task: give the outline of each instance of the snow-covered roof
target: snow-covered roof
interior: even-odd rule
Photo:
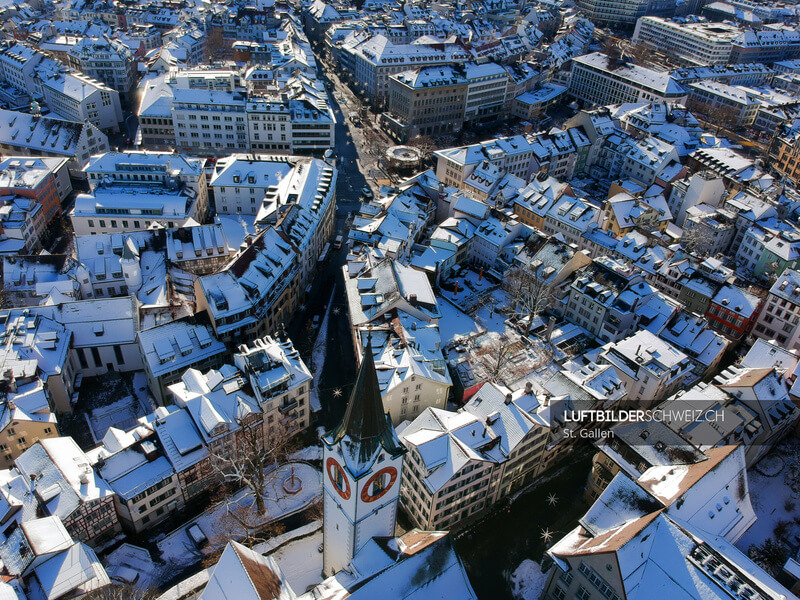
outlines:
[[[671,77],[669,72],[663,71],[657,71],[638,65],[630,63],[614,68],[609,68],[609,59],[604,53],[597,52],[573,58],[573,63],[587,66],[591,69],[609,73],[615,79],[621,80],[638,88],[650,89],[660,95],[673,96],[678,96],[685,94],[685,90]]]
[[[346,278],[345,282],[352,325],[361,325],[373,320],[395,308],[429,320],[440,316],[437,300],[426,275],[422,272],[390,259],[385,259],[354,278]]]
[[[54,157],[6,157],[0,164],[0,188],[10,188],[14,190],[25,189],[35,189],[52,173],[56,171],[64,165],[67,159]]]
[[[92,469],[89,458],[83,453],[71,437],[61,437],[40,440],[20,455],[15,461],[15,469],[21,474],[27,488],[35,488],[43,499],[43,504],[49,514],[65,519],[73,515],[84,504],[111,496],[113,491],[105,480]],[[40,504],[30,492],[23,499],[23,520],[37,513]]]
[[[31,382],[17,386],[16,392],[8,392],[4,402],[0,403],[0,431],[4,430],[11,422],[21,422],[56,423],[56,417],[51,411],[48,396],[45,391],[44,382],[38,378]]]
[[[224,187],[263,187],[278,186],[283,179],[292,171],[295,165],[280,157],[269,157],[263,156],[256,159],[251,155],[233,154],[217,162],[209,185],[213,188]]]
[[[2,347],[0,354],[3,358],[4,368],[13,370],[15,378],[22,380],[40,374],[46,377],[60,373],[65,367],[70,346],[70,333],[63,325],[52,318],[18,309],[12,309],[6,313],[5,327],[0,333],[0,343]]]
[[[124,177],[121,173],[164,172],[171,176],[197,177],[204,175],[203,170],[204,163],[203,159],[170,152],[128,150],[123,152],[108,152],[92,156],[84,171],[89,174],[111,174],[116,178]]]
[[[231,365],[225,365],[218,370],[210,370],[206,374],[190,367],[183,375],[181,381],[168,387],[178,406],[187,409],[203,439],[209,441],[223,434],[237,429],[241,426],[243,418],[249,414],[262,412],[258,402],[247,390],[243,374]],[[246,409],[243,414],[242,404]]]
[[[64,325],[72,334],[72,346],[82,348],[103,345],[122,345],[136,343],[136,316],[137,312],[132,297],[111,298],[77,301],[49,307],[37,307],[37,311]]]
[[[209,456],[208,450],[188,410],[176,408],[166,416],[156,421],[155,430],[165,454],[177,473],[181,472]]]
[[[37,116],[24,113],[6,110],[0,110],[0,142],[7,145],[20,147],[41,152],[45,155],[55,155],[67,157],[74,157],[80,152],[79,143],[85,127],[94,127],[87,122],[85,124],[52,117]]]
[[[142,214],[153,220],[165,221],[169,220],[181,226],[196,214],[195,200],[196,196],[190,188],[169,189],[130,185],[115,185],[107,187],[97,187],[93,192],[78,194],[70,216],[85,218],[107,218],[114,215]],[[132,211],[143,211],[136,214]]]
[[[197,364],[225,352],[225,345],[215,338],[210,327],[202,325],[194,325],[186,322],[176,321],[138,332],[138,338],[143,357],[151,373],[157,377],[165,373],[184,370],[190,365]]]
[[[262,230],[245,248],[237,253],[220,272],[210,275],[202,276],[197,280],[208,301],[208,309],[216,323],[216,329],[218,334],[243,325],[241,321],[221,323],[221,319],[253,309],[261,313],[268,308],[266,301],[268,297],[277,296],[278,291],[290,282],[292,270],[296,268],[297,253],[274,228]]]
[[[660,378],[665,372],[671,371],[677,367],[688,362],[687,356],[667,342],[659,338],[647,330],[639,330],[634,334],[618,342],[606,345],[605,359],[612,362],[615,366],[636,377],[637,371],[641,368],[645,368]]]
[[[786,374],[794,374],[795,370],[800,362],[800,358],[796,351],[790,351],[780,346],[773,341],[757,338],[747,353],[742,359],[741,366],[748,368],[761,368],[774,367]]]
[[[447,66],[434,66],[407,70],[393,75],[392,74],[391,78],[402,84],[411,88],[437,88],[450,86],[463,85],[467,85],[467,80],[462,72],[453,67]]]
[[[312,379],[311,373],[289,339],[281,341],[267,336],[256,340],[250,345],[241,345],[234,357],[234,361],[237,366],[249,379],[250,383],[260,402],[268,402],[276,394],[284,394],[286,389],[294,389],[305,384]]]
[[[726,285],[719,289],[713,298],[712,302],[728,311],[732,311],[748,320],[757,310],[761,303],[761,299],[737,287],[730,285]]]
[[[91,548],[82,543],[77,543],[49,559],[35,568],[35,578],[40,586],[46,600],[56,600],[65,596],[71,592],[81,593],[99,589],[111,583],[104,568]]]
[[[548,553],[562,566],[565,559],[613,553],[620,568],[622,590],[627,598],[636,600],[654,597],[699,600],[724,600],[730,598],[730,589],[747,590],[747,597],[774,600],[791,597],[790,592],[722,537],[707,533],[681,519],[673,518],[659,511],[654,511],[644,516],[631,518],[612,528],[594,535],[580,525],[570,532],[549,549]]]
[[[140,493],[172,477],[175,472],[169,461],[164,457],[159,456],[149,461],[142,451],[134,448],[127,448],[105,457],[96,467],[114,491],[123,501],[128,502]]]

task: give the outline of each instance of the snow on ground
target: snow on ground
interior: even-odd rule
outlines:
[[[144,410],[151,413],[155,408],[149,396],[147,377],[144,371],[138,371],[134,374],[132,382],[134,394],[136,398]]]
[[[120,429],[127,430],[136,426],[138,417],[146,415],[144,408],[147,404],[142,405],[132,396],[128,395],[121,399],[107,405],[92,409],[88,420],[91,427],[93,436],[97,440],[101,440],[112,426]]]
[[[159,576],[159,568],[153,562],[148,551],[144,548],[125,543],[112,552],[105,558],[104,563],[109,576],[116,581],[131,583],[135,580],[135,588],[144,590],[149,589]]]
[[[481,278],[480,273],[468,269],[466,273],[457,277],[450,277],[447,281],[448,287],[458,282],[458,292],[456,293],[443,289],[440,290],[440,294],[455,302],[462,301],[481,293],[488,291],[497,285],[488,280],[485,276]]]
[[[465,294],[459,293],[455,298],[452,293],[443,291],[441,295],[451,299],[452,303],[442,298],[438,303],[442,317],[439,321],[439,329],[443,344],[447,344],[457,336],[469,336],[475,333],[486,331],[491,331],[503,334],[508,328],[504,321],[508,318],[499,309],[507,305],[509,300],[506,293],[499,289],[491,292],[489,298],[471,316],[458,308],[464,306],[467,296],[475,295],[471,292]]]
[[[790,540],[796,535],[800,537],[800,524],[793,521],[800,512],[800,493],[793,491],[789,484],[794,480],[794,490],[800,490],[798,479],[800,475],[800,441],[787,437],[748,472],[748,483],[751,501],[757,520],[736,543],[737,547],[744,552],[752,545],[758,545],[771,537],[775,538],[775,528],[781,522],[787,523],[787,535]]]
[[[545,585],[547,576],[542,571],[538,563],[529,559],[525,559],[517,568],[510,577],[512,590],[514,598],[520,600],[538,600]]]
[[[277,562],[292,589],[299,594],[304,593],[307,589],[320,583],[322,579],[323,556],[322,552],[323,534],[321,528],[312,535],[291,541],[269,555]]]
[[[328,301],[327,306],[315,343],[312,355],[313,373],[313,384],[310,393],[310,402],[312,412],[317,412],[321,410],[321,404],[318,392],[318,387],[324,365],[327,350],[329,318],[330,314],[333,296],[335,287]]]
[[[493,310],[491,304],[481,306],[476,312],[474,318],[476,323],[484,329],[502,334],[509,329],[505,322],[508,317],[497,309],[504,305],[496,302]]]
[[[438,303],[440,311],[442,315],[438,324],[441,338],[443,344],[447,344],[458,336],[463,336],[467,337],[473,334],[484,330],[468,315],[459,310],[447,301],[442,300]]]
[[[321,446],[308,446],[292,454],[289,458],[292,460],[310,461],[317,460],[321,460],[323,452]]]
[[[322,496],[321,473],[306,463],[290,463],[281,467],[276,476],[271,476],[265,490],[266,508],[266,520],[279,519],[304,509]],[[243,489],[229,499],[228,503],[221,503],[212,507],[195,519],[169,534],[157,543],[163,560],[182,567],[186,567],[199,562],[202,557],[186,533],[186,528],[193,523],[197,523],[208,538],[213,541],[214,533],[226,530],[223,525],[226,512],[230,506],[252,507],[254,500],[253,495],[247,489]],[[293,467],[296,476],[302,480],[303,488],[299,493],[292,495],[285,493],[282,487],[285,479],[289,477]],[[203,552],[212,552],[214,544],[210,543]]]
[[[265,542],[257,544],[251,549],[261,554],[269,555],[298,539],[307,537],[321,531],[322,525],[321,521],[314,521],[298,528],[272,538]],[[199,592],[202,587],[206,585],[209,579],[210,569],[204,569],[180,582],[159,596],[157,600],[183,600],[189,598],[194,598],[193,593]],[[309,558],[304,556],[303,560]]]

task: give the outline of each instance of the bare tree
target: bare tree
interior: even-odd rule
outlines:
[[[486,334],[479,345],[471,355],[472,366],[479,378],[496,383],[502,383],[508,376],[513,380],[517,379],[514,369],[509,370],[513,360],[524,348],[521,340],[508,334],[500,334],[492,332]]]
[[[788,549],[784,545],[770,537],[764,541],[761,545],[751,545],[748,549],[748,556],[758,565],[774,577],[779,574],[789,555]]]
[[[643,43],[639,43],[634,45],[630,45],[627,52],[632,59],[639,65],[648,65],[654,63],[654,50],[648,45]]]
[[[719,134],[722,129],[727,129],[731,130],[739,127],[739,112],[732,107],[718,105],[689,98],[687,101],[687,108],[702,115],[709,124],[715,127],[715,133]]]
[[[426,159],[432,152],[435,148],[435,144],[434,139],[429,136],[418,135],[407,142],[407,145],[420,149],[424,159]]]
[[[323,504],[322,500],[316,502],[312,505],[304,512],[304,516],[306,520],[310,523],[316,521],[322,521],[324,514],[323,508]]]
[[[220,452],[212,453],[212,464],[225,478],[227,482],[249,489],[253,495],[257,513],[263,518],[266,514],[264,495],[266,485],[274,481],[279,472],[279,467],[288,461],[288,457],[296,448],[297,442],[290,434],[285,425],[279,422],[275,426],[275,433],[267,439],[261,413],[252,413],[241,419],[237,419],[238,430],[234,434],[234,448],[229,448],[227,453]]]
[[[112,584],[91,592],[82,598],[86,600],[155,600],[159,595],[155,590],[139,589],[127,584],[123,585],[112,583]]]
[[[202,562],[204,566],[212,566],[216,563],[230,540],[234,540],[250,548],[285,532],[285,525],[278,521],[269,519],[263,514],[259,514],[256,507],[252,504],[234,501],[229,497],[222,500],[225,504],[225,511],[220,519],[214,524],[214,528],[209,537],[209,545],[211,549],[203,554]]]
[[[551,285],[540,277],[532,267],[526,266],[511,269],[504,275],[503,287],[511,299],[511,308],[516,316],[528,318],[528,322],[524,334],[529,334],[534,321],[543,311],[547,306],[552,304],[554,300]]]
[[[699,227],[688,227],[684,224],[683,232],[680,240],[681,246],[688,251],[702,258],[708,254],[707,249],[707,239],[703,234]]]
[[[610,36],[605,37],[601,45],[602,53],[606,55],[608,61],[609,67],[614,67],[617,60],[621,58],[622,54],[622,51],[620,47],[620,42],[617,38]]]
[[[223,36],[223,31],[221,27],[211,27],[207,32],[204,50],[204,62],[209,63],[230,57],[231,44],[225,40]]]

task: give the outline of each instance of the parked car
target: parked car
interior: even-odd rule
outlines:
[[[189,526],[186,530],[187,534],[192,541],[198,549],[204,547],[208,543],[208,539],[200,527],[197,523],[196,523]]]
[[[364,186],[361,191],[362,195],[366,198],[370,199],[374,196],[373,195],[372,189],[368,186]]]
[[[320,315],[315,315],[312,320],[312,324],[314,328],[320,327],[319,326],[321,322],[321,318]]]

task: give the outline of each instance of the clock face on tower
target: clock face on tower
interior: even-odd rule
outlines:
[[[348,500],[351,496],[351,487],[342,467],[334,458],[328,458],[326,462],[326,470],[328,477],[331,482],[334,489],[344,500]]]
[[[397,478],[398,473],[396,468],[390,466],[382,469],[373,474],[367,481],[361,492],[360,497],[363,502],[367,503],[376,501],[386,494],[393,486]]]

